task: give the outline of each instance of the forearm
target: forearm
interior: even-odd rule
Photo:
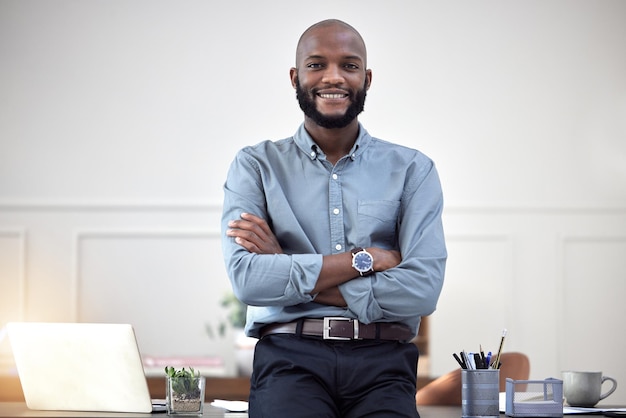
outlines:
[[[291,274],[295,272],[302,273],[315,266],[304,269],[302,265],[295,269],[291,268],[295,263],[294,255],[288,256],[292,258],[289,266],[278,261],[283,257],[278,257],[283,251],[275,235],[264,219],[249,213],[242,213],[239,219],[228,220],[225,234],[228,240],[223,244],[224,248],[232,248],[234,253],[239,253],[240,257],[233,257],[234,261],[227,262],[227,268],[240,297],[244,296],[245,290],[236,285],[240,283],[244,283],[250,280],[256,281],[251,275],[262,271],[271,272],[275,279],[282,278],[278,283],[263,288],[265,295],[261,295],[256,286],[252,285],[256,290],[255,294],[245,295],[258,303],[263,300],[267,303],[278,304],[287,302],[288,300],[300,303],[308,300],[302,300],[303,294],[294,300],[295,294],[285,289],[290,288],[303,290],[301,286],[296,285]],[[322,264],[312,289],[306,295],[316,298],[316,302],[331,306],[346,307],[347,303],[337,286],[361,276],[352,265],[352,256],[351,252],[322,256]],[[399,251],[370,247],[366,250],[373,256],[373,271],[384,271],[394,267],[402,261]],[[277,269],[278,264],[283,264],[283,269]],[[284,297],[292,293],[292,297]],[[242,247],[247,253],[241,251]],[[229,240],[234,238],[234,243]]]
[[[329,255],[323,257],[323,265],[315,287],[312,292],[314,294],[337,286],[353,279],[361,277],[352,265],[352,256],[351,252],[344,252],[344,253]],[[374,271],[384,271],[394,267],[400,263],[401,257],[399,251],[381,249],[376,247],[370,247],[366,249],[372,256],[374,262],[373,267]]]
[[[351,264],[351,253],[347,252],[343,253],[324,256],[321,270],[317,280],[317,282],[311,293],[313,294],[317,294],[336,287],[341,284],[353,279],[358,276],[358,274]]]
[[[338,287],[333,287],[317,294],[314,299],[314,302],[329,306],[333,306],[345,308],[347,304],[340,291]]]
[[[431,314],[434,310],[442,288],[445,268],[446,256],[445,246],[442,239],[439,246],[431,240],[428,250],[416,251],[413,255],[405,256],[400,264],[395,268],[376,273],[367,280],[352,280],[341,285],[340,289],[348,307],[362,322],[374,322],[382,319],[401,322],[410,321],[418,317]],[[424,256],[416,255],[424,252]]]

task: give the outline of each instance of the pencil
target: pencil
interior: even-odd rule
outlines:
[[[494,363],[492,363],[492,368],[496,369],[500,367],[500,358],[506,334],[507,334],[507,329],[504,329],[502,335],[498,352]]]

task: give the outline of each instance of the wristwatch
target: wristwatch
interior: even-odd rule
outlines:
[[[351,250],[352,256],[352,266],[358,271],[361,276],[366,276],[374,273],[373,266],[374,261],[372,255],[364,249],[360,247],[357,247]]]

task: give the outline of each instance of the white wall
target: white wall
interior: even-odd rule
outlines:
[[[288,79],[298,35],[310,24],[330,16],[344,19],[360,30],[368,45],[373,81],[362,122],[373,135],[421,149],[437,161],[446,195],[445,221],[450,255],[446,285],[437,311],[432,317],[431,373],[436,376],[456,367],[451,352],[484,347],[495,350],[503,327],[509,329],[505,349],[525,351],[531,356],[533,378],[558,377],[563,369],[599,369],[623,382],[608,403],[626,403],[623,319],[626,315],[626,257],[626,2],[620,0],[430,1],[324,1],[298,6],[286,1],[53,1],[0,0],[0,324],[10,320],[115,321],[135,323],[141,351],[154,354],[222,354],[231,359],[230,343],[206,337],[204,323],[217,324],[226,314],[217,306],[228,288],[219,245],[219,220],[224,174],[236,150],[248,144],[292,135],[302,118]],[[187,344],[165,338],[177,332],[191,339]],[[8,351],[6,341],[0,345],[6,359]]]

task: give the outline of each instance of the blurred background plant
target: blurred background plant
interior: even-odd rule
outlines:
[[[220,305],[226,313],[226,318],[219,321],[216,329],[209,323],[205,323],[206,334],[212,339],[220,337],[221,338],[225,337],[229,328],[236,329],[243,329],[246,321],[247,305],[240,301],[233,293],[229,292],[221,300]]]
[[[205,324],[206,332],[210,339],[217,339],[224,340],[232,338],[234,346],[235,368],[238,376],[250,376],[252,372],[254,352],[257,338],[245,336],[244,329],[246,321],[247,305],[243,303],[231,292],[224,296],[220,302],[223,315],[215,328],[210,322]]]

